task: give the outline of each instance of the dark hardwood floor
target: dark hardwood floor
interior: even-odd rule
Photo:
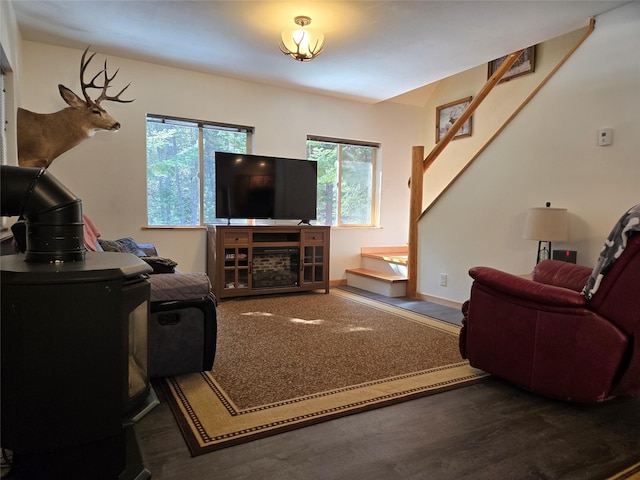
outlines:
[[[166,402],[162,398],[160,404],[136,425],[145,464],[155,480],[182,479],[257,480],[359,480],[432,479],[436,480],[491,479],[605,479],[640,460],[640,398],[621,398],[597,405],[579,405],[553,401],[530,394],[496,379],[489,379],[479,384],[342,418],[192,458]]]
[[[192,458],[172,414],[159,389],[155,389],[162,402],[136,425],[144,461],[154,480],[184,479],[249,480],[377,480],[542,479],[603,480],[640,461],[640,397],[614,399],[598,405],[573,404],[551,400],[531,394],[498,379],[489,378],[478,384],[326,422]]]

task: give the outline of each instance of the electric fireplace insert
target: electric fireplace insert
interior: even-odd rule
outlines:
[[[261,289],[287,287],[294,287],[299,285],[299,279],[300,251],[299,247],[253,247],[252,276],[252,284],[254,289]]]

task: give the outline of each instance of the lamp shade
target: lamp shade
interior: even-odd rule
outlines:
[[[568,224],[567,209],[546,207],[529,208],[525,222],[523,237],[525,239],[551,242],[568,240]]]

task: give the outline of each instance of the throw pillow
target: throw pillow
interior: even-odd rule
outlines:
[[[144,256],[140,258],[143,260],[153,268],[153,273],[175,273],[176,262],[170,259],[161,257],[153,256]]]
[[[114,241],[108,240],[98,239],[98,242],[104,251],[111,252],[131,253],[137,256],[141,257],[146,255],[145,253],[131,237],[126,237]]]
[[[105,252],[121,252],[119,244],[115,241],[101,239],[97,239],[99,244]]]
[[[145,252],[140,249],[138,245],[133,238],[129,237],[124,237],[115,241],[121,246],[121,251],[125,253],[131,253],[135,255],[140,257],[145,256]]]

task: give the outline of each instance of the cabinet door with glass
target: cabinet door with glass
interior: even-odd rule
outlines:
[[[302,258],[301,267],[302,273],[301,284],[308,287],[316,285],[319,288],[324,288],[328,290],[328,269],[326,260],[328,255],[328,229],[322,229],[318,227],[312,227],[302,232]]]
[[[250,281],[251,255],[249,238],[250,232],[246,230],[228,230],[223,233],[222,251],[223,272],[223,282],[221,286],[221,295],[226,296],[230,296],[251,288]]]

